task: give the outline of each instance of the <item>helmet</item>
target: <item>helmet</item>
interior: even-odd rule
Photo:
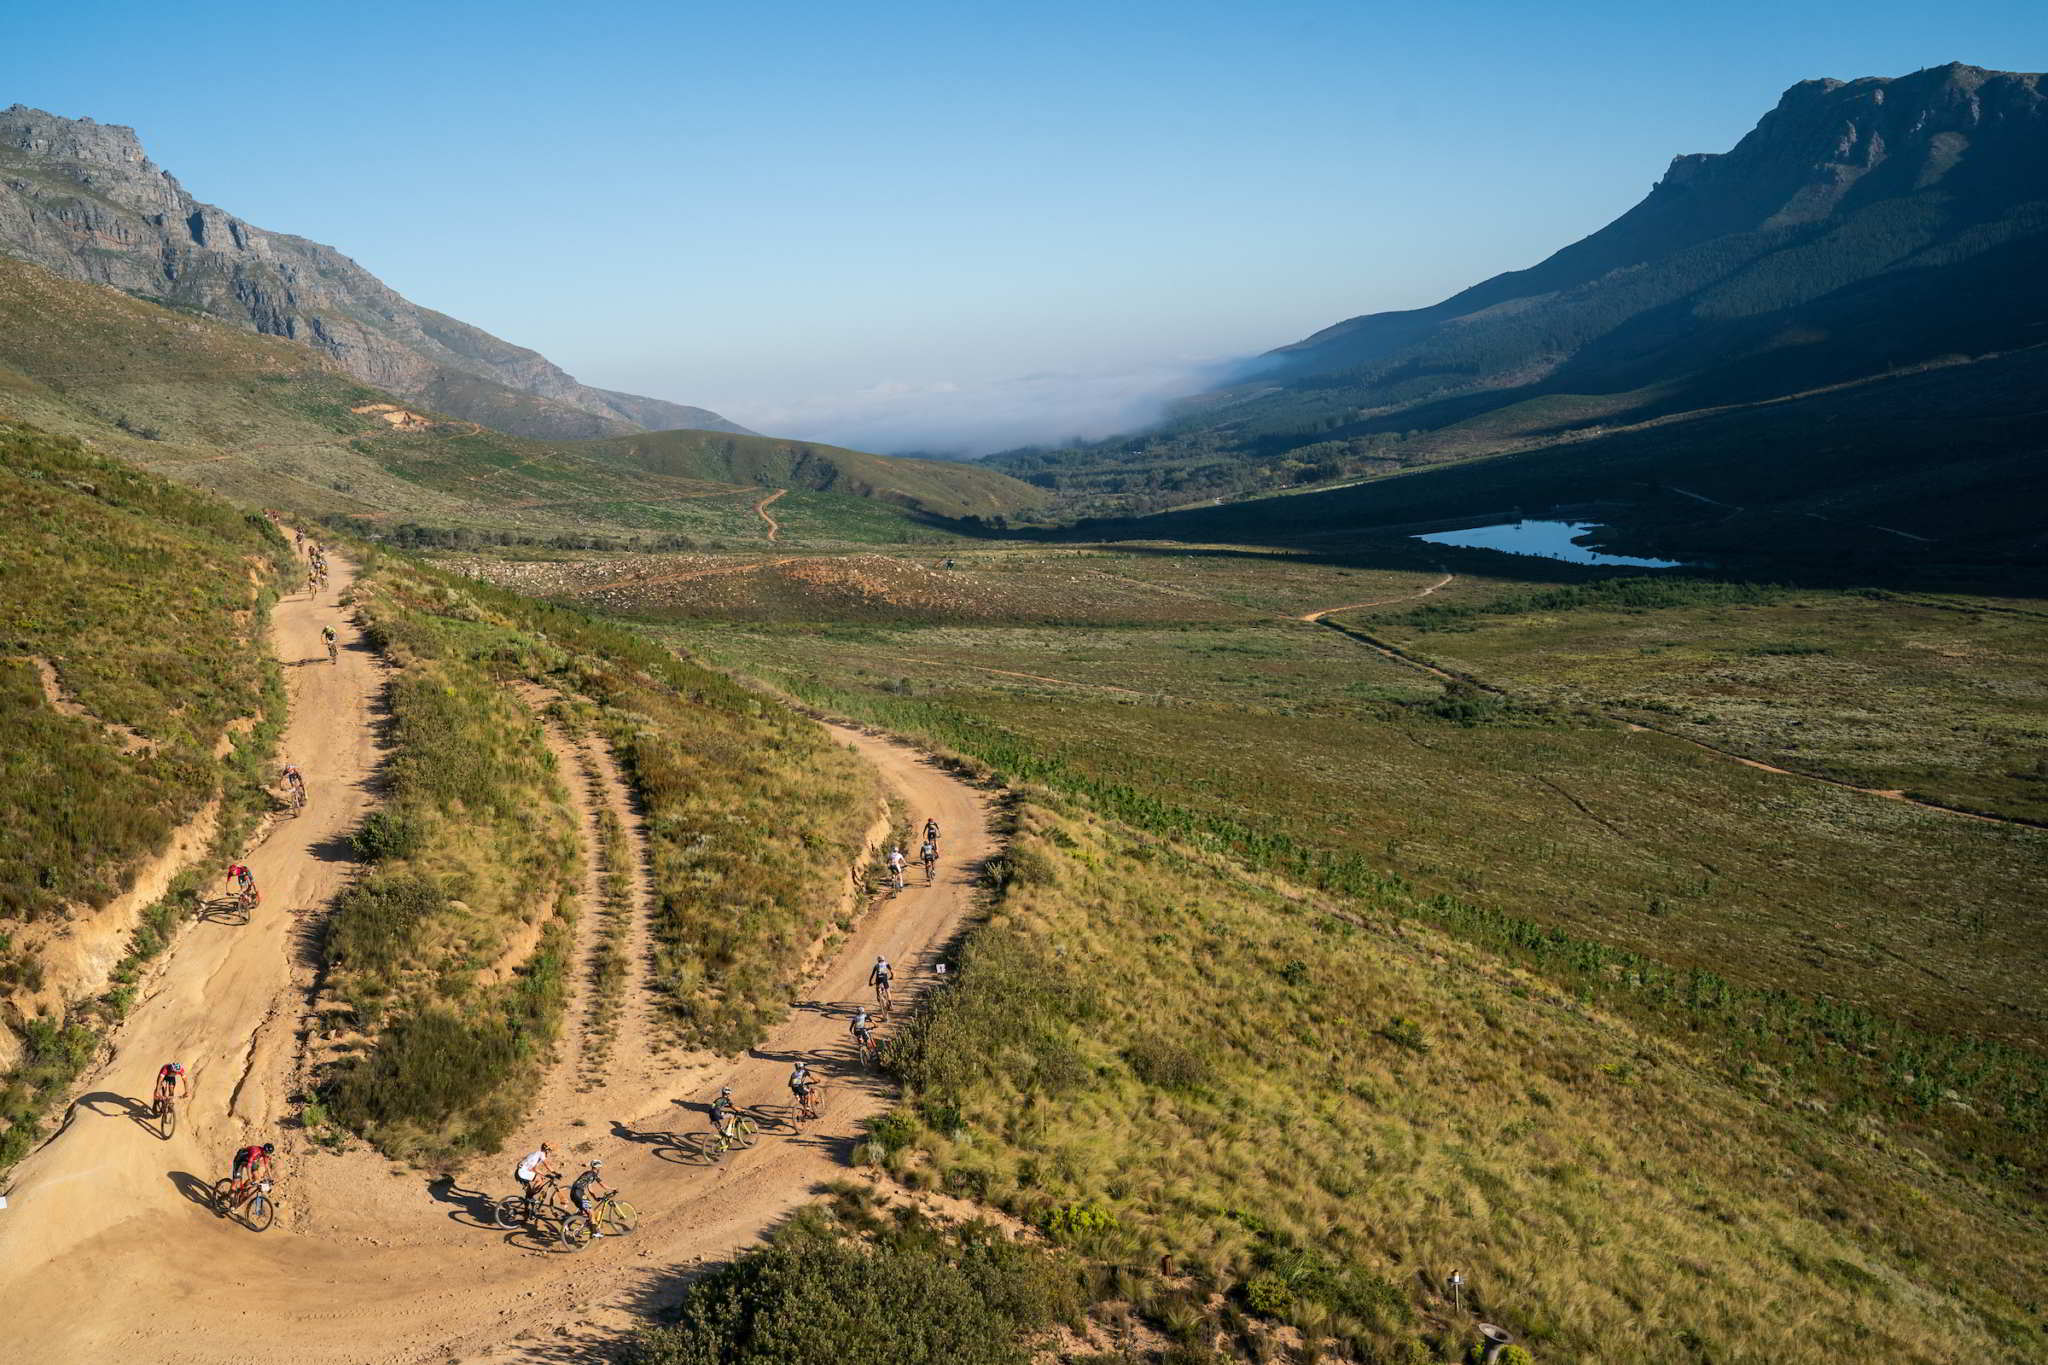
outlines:
[[[587,1163],[588,1169],[595,1170],[602,1168],[603,1163],[602,1159],[592,1159]]]
[[[181,1063],[174,1061],[168,1065],[168,1070],[174,1074],[182,1074],[184,1069]]]
[[[730,1086],[721,1088],[720,1094],[729,1096],[734,1092]]]
[[[275,1143],[264,1143],[262,1149],[264,1155],[269,1156],[275,1153]]]

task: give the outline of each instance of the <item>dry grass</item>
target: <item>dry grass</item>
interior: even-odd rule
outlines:
[[[1892,1361],[2021,1360],[2042,1349],[2037,1307],[2048,1251],[2040,1226],[1887,1149],[1882,1134],[1849,1135],[1716,1081],[1685,1048],[1641,1033],[1474,949],[1408,923],[1348,921],[1314,896],[1065,807],[1025,808],[1001,910],[969,946],[959,984],[896,1057],[915,1081],[920,1138],[891,1161],[909,1175],[1037,1219],[1091,1204],[1111,1216],[1092,1249],[1128,1264],[1166,1255],[1242,1301],[1254,1277],[1293,1270],[1302,1284],[1351,1286],[1266,1298],[1272,1310],[1368,1359],[1422,1336],[1441,1359],[1469,1338],[1441,1298],[1442,1276],[1462,1267],[1473,1311],[1508,1325],[1549,1359],[1833,1361],[1846,1341],[1864,1358]],[[1361,1287],[1394,1285],[1392,1303]]]

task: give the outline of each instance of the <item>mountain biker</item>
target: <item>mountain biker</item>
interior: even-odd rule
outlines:
[[[921,847],[920,857],[927,874],[927,880],[931,881],[938,857],[938,845],[934,839],[927,838]]]
[[[723,1087],[710,1107],[710,1115],[716,1132],[722,1137],[729,1137],[732,1123],[737,1115],[737,1109],[732,1097],[732,1087]]]
[[[874,1032],[873,1022],[864,1007],[860,1007],[850,1025],[849,1032],[856,1041],[857,1048],[864,1056],[873,1048]]]
[[[891,848],[887,856],[887,860],[895,885],[901,888],[903,872],[906,860],[904,852],[900,845]]]
[[[874,990],[879,1001],[886,1001],[893,979],[893,968],[885,957],[878,956],[867,981]]]
[[[570,1191],[571,1203],[590,1220],[592,1236],[597,1237],[605,1236],[597,1227],[593,1213],[596,1196],[592,1194],[593,1187],[601,1187],[605,1196],[615,1192],[603,1180],[600,1174],[603,1163],[598,1159],[592,1159],[573,1181]]]
[[[332,626],[322,626],[322,638],[328,651],[331,661],[335,660],[337,639],[336,632]]]
[[[515,1171],[515,1178],[530,1207],[536,1206],[546,1185],[556,1182],[559,1178],[559,1173],[553,1164],[554,1149],[550,1143],[543,1142],[540,1147],[526,1155],[518,1164]]]
[[[274,1143],[266,1143],[259,1146],[254,1145],[238,1149],[233,1157],[232,1187],[238,1194],[256,1181],[270,1177],[272,1173],[272,1160],[275,1150]]]
[[[939,840],[940,834],[939,825],[935,817],[928,817],[923,830],[923,835],[926,842],[935,846]]]
[[[182,1096],[189,1097],[190,1088],[181,1063],[174,1061],[161,1067],[157,1077],[153,1097],[153,1104],[176,1100]]]
[[[788,1087],[797,1100],[800,1108],[806,1116],[814,1116],[816,1112],[814,1098],[816,1082],[805,1061],[797,1061],[788,1080]]]
[[[282,771],[282,781],[289,787],[302,787],[304,779],[300,769],[294,764],[286,764]]]
[[[232,892],[241,896],[248,896],[254,893],[255,885],[253,874],[247,866],[237,863],[229,866],[226,873],[226,879]]]

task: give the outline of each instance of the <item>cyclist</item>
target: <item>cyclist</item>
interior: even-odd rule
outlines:
[[[337,658],[337,634],[331,625],[322,627],[322,638],[324,642],[331,662],[335,662]]]
[[[878,956],[868,979],[869,983],[874,990],[877,1001],[886,1009],[889,1002],[890,990],[893,978],[893,968],[885,957]]]
[[[921,847],[920,856],[926,875],[927,885],[935,879],[935,869],[938,858],[938,846],[935,840],[928,838]]]
[[[788,1087],[796,1098],[803,1117],[816,1117],[815,1096],[816,1081],[805,1062],[798,1060],[788,1080]]]
[[[940,836],[939,825],[935,817],[928,817],[924,827],[923,833],[924,841],[936,847]]]
[[[716,1132],[722,1137],[730,1137],[732,1124],[737,1115],[737,1109],[732,1097],[732,1087],[723,1087],[717,1097],[710,1106],[710,1115]]]
[[[559,1173],[553,1164],[554,1149],[550,1143],[543,1142],[540,1147],[526,1155],[515,1168],[515,1178],[530,1210],[537,1208],[548,1187],[558,1181]]]
[[[243,898],[253,897],[255,893],[255,883],[253,874],[247,866],[238,863],[228,866],[226,877],[231,893]]]
[[[181,1097],[189,1097],[190,1089],[181,1063],[174,1061],[163,1066],[158,1073],[153,1096],[153,1109],[164,1106]]]
[[[893,884],[899,891],[903,886],[903,871],[906,860],[904,852],[901,846],[893,846],[887,856],[887,861],[890,868]]]
[[[234,1155],[231,1190],[236,1199],[258,1180],[269,1178],[272,1173],[272,1160],[275,1150],[274,1143],[266,1143],[259,1146],[254,1145],[238,1149]]]
[[[590,1222],[592,1235],[597,1238],[605,1235],[597,1228],[594,1213],[594,1207],[597,1196],[593,1195],[593,1187],[602,1187],[603,1195],[609,1196],[615,1192],[605,1184],[600,1174],[603,1163],[598,1159],[592,1159],[572,1183],[570,1191],[571,1202]]]
[[[860,1007],[850,1025],[849,1032],[856,1042],[857,1050],[864,1059],[871,1057],[874,1047],[874,1027],[865,1007]]]

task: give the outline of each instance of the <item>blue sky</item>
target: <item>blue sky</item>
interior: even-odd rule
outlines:
[[[137,127],[153,157],[197,195],[261,225],[334,243],[411,298],[541,350],[586,381],[709,406],[758,428],[858,444],[976,449],[1126,426],[1219,359],[1254,354],[1361,311],[1421,305],[1501,270],[1526,266],[1625,211],[1678,153],[1726,150],[1797,79],[1895,74],[1951,60],[2037,71],[2048,61],[2048,8],[2037,1],[1733,3],[1137,3],[700,5],[691,3],[293,4],[276,8],[34,2],[12,7],[0,99]]]

